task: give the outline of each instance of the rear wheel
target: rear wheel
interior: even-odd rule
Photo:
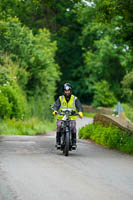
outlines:
[[[65,143],[63,151],[64,155],[67,156],[69,155],[69,131],[67,131],[65,137]]]

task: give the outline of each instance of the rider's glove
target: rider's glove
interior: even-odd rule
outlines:
[[[52,114],[54,117],[57,113],[57,111],[54,111]]]
[[[80,118],[83,118],[83,114],[84,113],[80,112],[78,113]]]

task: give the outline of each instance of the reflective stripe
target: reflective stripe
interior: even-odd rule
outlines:
[[[59,108],[68,109],[75,109],[75,107],[61,107]]]
[[[61,102],[62,100],[61,105],[63,101],[63,96],[61,96]]]
[[[75,107],[75,97],[74,95],[73,104],[74,109]]]

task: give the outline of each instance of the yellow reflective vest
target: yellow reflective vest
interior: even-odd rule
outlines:
[[[64,95],[59,97],[61,104],[60,108],[59,108],[58,112],[63,112],[61,111],[67,110],[76,111],[75,100],[78,98],[73,95],[71,95],[71,97],[69,101],[70,102],[67,102]],[[77,116],[70,116],[70,120],[76,120]],[[62,120],[63,116],[59,115],[57,115],[57,119],[60,120]]]

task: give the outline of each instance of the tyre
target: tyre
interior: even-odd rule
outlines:
[[[63,152],[65,156],[68,156],[69,154],[69,138],[70,140],[69,135],[69,131],[67,131],[65,137],[65,143]]]

